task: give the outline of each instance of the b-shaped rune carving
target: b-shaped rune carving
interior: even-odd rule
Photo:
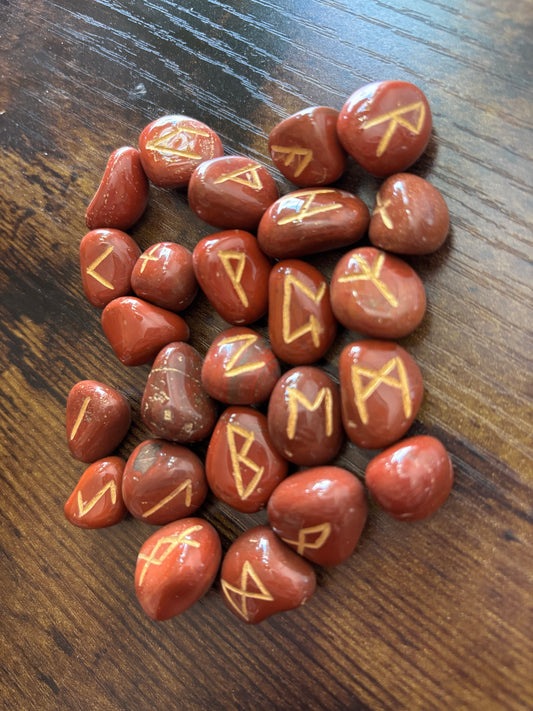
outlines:
[[[159,245],[155,244],[148,251],[143,253],[139,258],[142,262],[140,272],[142,274],[147,265],[148,261],[158,261],[158,256],[152,256],[154,252],[158,249]]]
[[[371,395],[383,384],[401,390],[402,404],[405,416],[409,418],[412,412],[412,406],[406,369],[401,357],[395,356],[378,370],[361,366],[353,363],[351,370],[351,378],[355,399],[355,403],[363,424],[367,425],[369,419],[366,402]],[[397,378],[390,375],[396,368]],[[363,385],[363,378],[370,380],[367,384]]]
[[[238,425],[228,423],[226,434],[227,441],[230,452],[232,467],[232,473],[238,493],[242,500],[247,499],[255,490],[261,479],[264,472],[264,467],[259,465],[248,457],[248,453],[255,440],[255,435],[253,431],[250,431]],[[244,484],[241,464],[252,471],[254,475],[246,486]],[[235,436],[238,435],[244,440],[240,449],[238,451]]]
[[[247,295],[241,283],[242,278],[246,261],[246,255],[242,252],[231,250],[219,250],[217,255],[221,261],[226,272],[243,306],[247,308],[249,304]],[[236,267],[233,266],[235,262]]]
[[[298,177],[310,163],[313,157],[313,153],[312,149],[308,148],[293,146],[289,147],[277,145],[273,145],[271,148],[272,152],[285,154],[284,165],[287,166],[293,162],[297,163],[297,167],[294,172],[294,177]]]
[[[402,126],[417,136],[422,129],[424,123],[426,111],[425,105],[421,100],[407,105],[390,111],[366,121],[361,125],[362,129],[368,129],[386,122],[389,122],[388,128],[382,137],[377,147],[376,156],[379,157],[385,152],[398,125]],[[409,121],[406,117],[406,115],[417,112],[416,123]]]
[[[311,189],[313,190],[300,191],[297,196],[297,204],[300,205],[300,198],[305,197],[302,207],[291,214],[280,219],[277,224],[281,226],[293,222],[300,222],[314,215],[335,210],[342,207],[342,203],[332,203],[313,206],[313,202],[318,194],[336,193],[334,189]],[[290,196],[290,201],[295,201],[296,197]]]
[[[220,176],[214,180],[214,184],[220,184],[228,181],[232,181],[250,188],[257,191],[262,189],[263,187],[258,171],[260,166],[252,166],[237,169],[231,172]]]
[[[362,272],[356,273],[349,273],[339,278],[339,283],[345,283],[354,282],[359,280],[364,281],[370,281],[378,290],[391,306],[395,308],[399,305],[396,298],[389,289],[385,282],[379,279],[386,255],[382,252],[379,252],[371,266],[369,265],[364,256],[357,254],[352,255],[352,259],[356,261]]]
[[[247,599],[254,599],[268,601],[273,601],[274,598],[260,578],[249,561],[245,561],[241,573],[240,587],[232,585],[223,579],[221,581],[222,590],[231,606],[246,620],[250,619],[247,607]],[[255,585],[258,591],[250,592],[248,588],[248,582],[250,578]],[[240,596],[240,606],[230,594],[230,593]]]
[[[110,289],[114,288],[113,284],[106,279],[101,275],[96,272],[96,268],[111,254],[114,248],[114,245],[109,245],[86,269],[87,275],[91,276],[99,282],[103,287]]]
[[[242,344],[224,366],[224,377],[233,377],[262,368],[264,365],[264,361],[256,361],[240,365],[236,365],[243,354],[249,348],[259,339],[257,334],[244,334],[227,337],[218,342],[218,346],[220,346],[242,342]]]
[[[313,526],[299,529],[297,540],[291,540],[283,537],[282,540],[289,544],[297,546],[297,553],[302,556],[307,548],[314,550],[321,548],[329,537],[331,532],[331,523],[326,522]],[[317,535],[312,541],[308,540],[313,536]]]
[[[145,146],[146,150],[156,151],[164,155],[175,156],[194,159],[201,159],[202,156],[192,151],[179,148],[172,146],[173,139],[182,134],[190,134],[185,137],[195,136],[210,137],[209,133],[205,131],[190,127],[180,126],[172,131],[156,138],[148,141]]]
[[[322,282],[316,292],[312,290],[291,273],[285,276],[283,288],[282,317],[282,336],[285,343],[289,344],[306,334],[310,332],[314,346],[318,348],[320,344],[320,334],[322,329],[318,320],[315,315],[311,314],[307,323],[294,330],[291,329],[291,303],[293,288],[300,291],[314,303],[319,305],[326,292],[326,283]]]
[[[99,500],[105,496],[109,490],[112,505],[115,505],[117,498],[117,488],[114,481],[110,481],[102,487],[89,501],[85,502],[83,500],[82,492],[78,490],[77,501],[79,518],[85,516],[88,512],[92,510]]]
[[[188,538],[191,534],[202,529],[201,525],[195,525],[176,535],[165,536],[159,539],[149,555],[142,553],[139,554],[138,559],[146,561],[139,579],[139,585],[142,585],[146,573],[150,565],[161,565],[170,554],[174,551],[176,547],[182,544],[188,545],[196,548],[200,547],[200,543],[194,539]],[[160,549],[163,549],[161,554],[158,556]]]
[[[82,422],[86,412],[91,399],[90,396],[86,396],[83,402],[74,424],[71,431],[70,436],[70,440],[74,439]]]
[[[185,503],[186,507],[190,507],[192,498],[192,479],[188,479],[183,482],[165,497],[148,510],[142,513],[142,517],[145,518],[151,515],[159,510],[176,497],[182,492],[185,491]]]
[[[375,216],[379,214],[385,226],[389,229],[393,229],[393,223],[386,209],[392,201],[390,198],[384,201],[382,199],[378,191],[376,198],[376,205],[373,210],[372,215]]]
[[[298,417],[298,404],[310,412],[315,412],[324,402],[325,414],[325,430],[328,437],[332,435],[333,431],[333,398],[331,390],[326,387],[322,387],[312,403],[303,393],[294,387],[287,390],[288,406],[289,413],[286,430],[288,439],[292,439],[295,437]]]

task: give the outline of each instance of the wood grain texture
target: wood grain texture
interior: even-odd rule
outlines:
[[[0,693],[6,710],[291,709],[522,710],[533,706],[531,294],[532,147],[531,132],[532,5],[526,0],[406,0],[400,4],[391,0],[198,0],[186,3],[163,0],[0,0],[0,484],[2,493],[0,555]],[[126,369],[114,357],[100,329],[99,313],[84,300],[78,266],[78,244],[85,231],[83,216],[113,148],[135,143],[144,125],[164,113],[185,113],[206,122],[220,134],[228,153],[249,155],[270,167],[266,138],[277,121],[308,105],[341,107],[347,95],[366,82],[390,78],[411,80],[426,92],[434,115],[434,132],[427,152],[413,168],[442,191],[450,208],[452,228],[448,243],[434,256],[409,259],[426,284],[430,309],[420,329],[402,342],[422,368],[427,393],[413,431],[436,434],[451,452],[457,478],[450,500],[433,518],[411,525],[396,523],[373,507],[357,553],[341,567],[318,570],[319,590],[303,609],[275,617],[254,628],[244,626],[224,609],[218,584],[190,611],[164,624],[145,618],[135,598],[133,576],[137,551],[154,529],[132,518],[109,530],[83,531],[68,524],[61,510],[84,467],[69,456],[63,427],[67,392],[79,379],[94,378],[118,387],[132,402],[135,424],[118,452],[126,456],[147,435],[137,417],[148,366]],[[176,240],[191,248],[212,230],[189,212],[184,194],[151,188],[150,208],[131,233],[143,249],[155,241]],[[201,511],[219,530],[225,549],[242,530],[266,517],[240,514],[210,498]],[[194,345],[204,354],[212,337],[225,326],[201,294],[186,313]],[[371,207],[379,183],[352,164],[337,186],[356,192]],[[361,476],[371,454],[346,444],[336,462]],[[343,331],[322,365],[336,378],[338,354],[354,335]],[[330,277],[340,251],[308,259]],[[291,186],[272,171],[285,193]]]

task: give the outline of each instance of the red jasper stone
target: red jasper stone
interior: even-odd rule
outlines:
[[[233,325],[244,325],[254,322],[266,313],[268,305],[268,280],[271,268],[271,263],[259,248],[256,238],[250,233],[242,230],[230,230],[215,233],[199,241],[193,251],[193,264],[197,280],[211,304],[224,320]]]
[[[352,94],[345,103],[340,112],[337,124],[338,136],[342,145],[353,158],[368,172],[378,177],[385,177],[405,170],[419,158],[428,144],[432,126],[431,112],[427,99],[421,90],[413,84],[402,81],[382,81],[363,86]]]
[[[193,514],[203,503],[207,494],[207,483],[202,462],[189,448],[163,440],[149,439],[139,444],[133,451],[126,464],[122,482],[122,493],[126,507],[133,516],[150,524],[163,525]]]
[[[367,503],[364,487],[352,473],[339,467],[325,466],[298,472],[285,479],[275,490],[268,503],[268,515],[270,524],[277,535],[288,545],[298,553],[314,563],[322,565],[337,565],[343,562],[353,553],[365,524],[367,516]]]
[[[399,173],[388,178],[381,186],[377,194],[369,229],[369,238],[373,245],[389,251],[404,254],[428,254],[438,249],[444,242],[449,230],[449,212],[445,201],[439,190],[419,176],[407,173]]]
[[[166,345],[156,357],[147,380],[141,404],[141,413],[142,421],[154,436],[182,443],[196,442],[205,438],[212,431],[216,417],[216,408],[214,402],[203,389],[201,382],[202,357],[192,346],[182,342]]]
[[[323,106],[316,106],[302,110],[283,120],[272,129],[268,139],[268,147],[273,162],[280,172],[289,180],[297,185],[304,187],[327,185],[336,181],[344,172],[346,165],[346,154],[338,139],[336,129],[338,113],[335,109]]]
[[[234,615],[248,624],[256,624],[277,613],[296,608],[304,604],[314,593],[316,586],[316,578],[312,566],[280,540],[268,526],[258,526],[243,533],[229,548],[223,560],[221,570],[221,585],[225,604]]]
[[[453,467],[449,456],[441,442],[432,436],[421,435],[406,439],[387,449],[370,461],[366,469],[365,482],[375,500],[387,513],[398,520],[409,521],[416,521],[427,517],[437,510],[447,499],[453,484]]]
[[[209,443],[206,459],[206,475],[211,490],[219,500],[223,501],[239,511],[247,513],[257,512],[265,506],[272,492],[288,472],[288,463],[275,449],[269,436],[266,416],[252,408],[235,406],[227,409],[218,420]]]
[[[122,498],[121,485],[125,462],[122,458],[113,456],[95,461],[86,469],[64,506],[65,516],[69,522],[82,528],[101,528],[114,525],[122,520],[127,512]]]
[[[113,388],[100,382],[92,380],[84,380],[75,384],[70,391],[67,399],[66,410],[66,429],[68,446],[73,457],[81,461],[91,463],[112,453],[124,438],[129,428],[131,421],[131,413],[129,403],[123,395]]]
[[[348,192],[331,188],[317,188],[297,191],[284,195],[271,205],[263,216],[258,228],[257,238],[262,251],[269,256],[280,259],[307,255],[350,245],[359,240],[365,233],[370,219],[369,211],[362,200]]]
[[[268,408],[268,429],[274,445],[280,454],[293,463],[304,466],[324,464],[331,461],[338,453],[343,441],[339,388],[327,373],[319,368],[311,366],[300,366],[287,371],[275,385],[270,398]]]
[[[141,164],[139,152],[135,148],[126,146],[115,150],[110,156],[101,182],[86,212],[85,221],[89,230],[100,228],[115,228],[121,230],[127,230],[138,221],[145,211],[148,202],[149,192],[149,184]]]
[[[269,335],[273,351],[282,360],[293,365],[313,363],[325,354],[335,339],[337,325],[331,309],[328,283],[321,273],[314,267],[300,260],[285,260],[276,264],[272,269],[269,280],[269,308],[268,321]]]
[[[411,266],[401,259],[371,247],[364,247],[350,251],[341,258],[334,269],[331,284],[331,305],[336,318],[346,328],[377,338],[398,339],[411,333],[422,321],[426,307],[426,296],[423,283]]]
[[[97,229],[89,232],[81,239],[79,251],[80,266],[83,288],[88,301],[97,308],[103,308],[113,299],[131,293],[131,276],[133,268],[141,252],[136,242],[128,235],[120,230],[110,229]]]
[[[198,287],[192,263],[192,253],[186,248],[178,244],[169,242],[163,242],[152,245],[139,257],[134,266],[131,277],[131,285],[137,296],[157,306],[174,311],[182,311],[190,305],[197,293]]]
[[[189,517],[165,525],[149,537],[142,546],[138,555],[135,576],[135,585],[137,597],[145,613],[153,620],[165,620],[178,615],[185,611],[206,594],[214,582],[220,564],[222,553],[220,539],[214,527],[206,521],[195,517]]]
[[[117,357],[124,365],[135,366],[151,362],[163,346],[173,341],[183,341],[189,339],[189,329],[185,321],[178,315],[135,297],[120,297],[110,302],[103,310],[101,320],[103,331]]]
[[[160,118],[147,125],[142,132],[139,139],[139,147],[142,164],[146,174],[153,184],[165,188],[181,188],[187,185],[194,170],[201,162],[223,155],[223,146],[217,134],[205,124],[193,118],[181,115],[168,115]]]
[[[223,156],[203,163],[197,167],[191,177],[188,188],[188,197],[189,205],[196,215],[206,222],[221,229],[239,229],[251,231],[255,230],[264,212],[278,197],[277,185],[267,169],[252,159],[241,156]]]
[[[414,421],[423,398],[423,383],[420,370],[410,355],[400,346],[394,343],[385,341],[366,340],[348,344],[341,353],[339,360],[342,417],[344,428],[351,441],[362,448],[375,449],[389,446],[403,436]]]
[[[267,340],[258,333],[247,327],[234,327],[221,332],[213,341],[206,354],[202,368],[202,385],[210,396],[224,403],[244,405],[258,404],[267,400],[281,373],[279,363],[272,351]]]

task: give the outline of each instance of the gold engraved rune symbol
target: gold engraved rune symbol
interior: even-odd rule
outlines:
[[[341,203],[329,203],[312,207],[313,202],[317,195],[321,194],[334,193],[335,191],[331,189],[317,189],[302,191],[295,195],[290,195],[285,198],[286,202],[289,201],[297,206],[290,215],[280,219],[277,224],[281,226],[293,222],[300,222],[309,217],[322,213],[337,209],[343,206]],[[303,204],[300,198],[306,197]]]
[[[185,503],[186,507],[190,507],[192,498],[192,479],[188,479],[183,482],[165,497],[148,510],[142,513],[142,517],[145,518],[158,511],[182,492],[185,491]]]
[[[241,573],[240,588],[230,584],[222,578],[221,583],[223,592],[231,606],[246,620],[249,620],[250,614],[247,608],[247,600],[252,599],[268,601],[273,601],[274,597],[269,591],[261,580],[249,561],[245,561]],[[257,588],[257,592],[250,592],[248,588],[248,579],[251,579]],[[235,601],[234,597],[230,593],[240,596],[240,604]]]
[[[332,414],[333,402],[332,393],[329,388],[323,387],[318,393],[314,401],[310,402],[296,387],[287,389],[288,407],[289,413],[286,430],[288,439],[295,438],[298,415],[298,404],[310,412],[315,412],[321,405],[324,401],[325,411],[325,424],[326,436],[331,436],[333,432],[333,412]]]
[[[235,424],[229,423],[227,427],[226,435],[232,463],[233,470],[232,472],[238,493],[242,500],[246,499],[253,493],[262,477],[264,471],[264,467],[259,465],[247,456],[250,449],[255,439],[254,432]],[[241,464],[253,471],[254,475],[246,487],[244,485]],[[237,435],[244,438],[244,442],[238,451],[235,436]]]
[[[299,328],[291,331],[291,300],[293,291],[293,287],[301,292],[315,304],[319,305],[326,292],[326,283],[322,282],[316,292],[312,290],[291,273],[285,276],[284,284],[282,310],[282,336],[285,343],[289,344],[308,333],[311,333],[312,340],[315,347],[320,346],[320,334],[322,330],[319,320],[314,314],[310,315],[308,321]],[[297,310],[300,312],[301,308]]]
[[[385,152],[398,125],[402,126],[415,135],[419,134],[424,124],[426,109],[423,101],[417,101],[368,120],[361,125],[362,129],[367,129],[381,124],[385,122],[389,122],[388,128],[379,143],[376,152],[376,156],[379,157]],[[415,124],[410,121],[404,116],[418,111]]]
[[[245,351],[253,345],[258,339],[258,334],[245,334],[224,338],[217,344],[220,346],[242,342],[242,344],[224,366],[224,377],[231,377],[236,376],[262,368],[265,364],[264,361],[257,361],[235,366]]]
[[[201,155],[190,150],[188,144],[191,136],[195,136],[210,137],[209,133],[201,130],[183,126],[178,126],[177,128],[165,134],[147,142],[145,146],[146,150],[155,151],[163,155],[181,157],[195,159],[202,159]]]
[[[143,273],[147,265],[148,261],[158,261],[159,256],[153,256],[154,252],[158,249],[159,245],[155,244],[146,252],[142,254],[139,258],[142,262],[140,270],[141,275]]]
[[[249,304],[247,295],[242,286],[241,281],[243,275],[246,259],[245,253],[232,250],[219,250],[217,254],[222,263],[227,274],[243,306],[247,308]],[[236,267],[235,269],[232,262],[236,262]]]
[[[372,215],[375,216],[379,214],[385,227],[389,229],[393,229],[393,223],[387,211],[387,207],[392,203],[390,198],[384,201],[382,200],[379,191],[376,196],[376,205],[373,210]]]
[[[363,424],[368,424],[369,418],[366,403],[367,399],[383,384],[400,390],[401,394],[404,413],[407,418],[411,416],[412,406],[406,369],[401,357],[395,356],[378,370],[364,367],[356,364],[352,365],[351,374],[352,386],[354,391],[355,403]],[[396,367],[398,378],[393,377],[391,373]],[[363,386],[363,378],[369,379],[367,385]]]
[[[293,161],[298,162],[297,167],[294,172],[294,177],[298,177],[310,163],[313,157],[313,152],[311,149],[302,147],[289,147],[274,145],[271,148],[272,152],[285,154],[284,165],[286,166],[290,165]]]
[[[95,271],[98,266],[110,255],[115,246],[109,245],[106,250],[99,255],[89,266],[86,270],[87,275],[90,275],[106,288],[110,289],[114,288],[113,284],[106,279]]]
[[[86,515],[98,502],[109,490],[110,494],[111,502],[114,505],[117,499],[117,488],[114,481],[110,481],[102,487],[93,497],[93,498],[86,502],[83,501],[82,492],[78,491],[77,499],[78,509],[78,513],[80,518]]]
[[[339,283],[345,283],[354,282],[360,280],[365,281],[369,281],[373,284],[392,307],[396,308],[398,305],[398,301],[383,281],[379,279],[385,258],[384,252],[379,252],[371,267],[362,255],[354,254],[352,257],[356,262],[361,271],[357,273],[350,273],[339,278]]]
[[[304,554],[305,549],[310,549],[315,550],[321,548],[329,537],[331,532],[331,525],[328,521],[327,522],[310,527],[299,529],[297,540],[291,540],[283,537],[282,540],[291,545],[297,546],[297,552],[300,556]],[[307,538],[315,535],[315,534],[319,534],[313,541],[308,542],[309,538]]]
[[[71,431],[70,436],[70,440],[74,439],[82,422],[86,412],[91,399],[88,395],[84,400],[81,407]]]
[[[165,536],[159,539],[149,555],[141,553],[138,556],[138,560],[142,560],[146,561],[140,576],[139,585],[142,585],[146,573],[151,564],[157,565],[161,565],[170,554],[174,551],[177,546],[183,544],[198,548],[201,544],[197,541],[189,538],[191,534],[202,529],[201,525],[195,525],[176,535]],[[162,548],[162,554],[158,553]]]
[[[242,185],[247,186],[254,190],[258,191],[262,189],[263,185],[258,173],[260,166],[256,166],[252,165],[245,168],[241,168],[226,174],[220,175],[214,182],[214,184],[220,184],[228,181],[232,181]]]

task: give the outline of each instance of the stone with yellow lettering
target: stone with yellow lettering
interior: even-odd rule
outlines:
[[[389,341],[369,340],[349,343],[342,351],[339,359],[342,417],[344,429],[350,440],[361,448],[374,449],[387,447],[403,437],[414,421],[423,398],[423,382],[421,372],[412,357],[399,345]]]
[[[211,490],[217,498],[243,513],[255,513],[264,507],[276,486],[284,479],[288,471],[288,462],[276,451],[268,432],[267,418],[261,412],[249,407],[236,406],[226,409],[218,421],[209,442],[206,459],[206,475]]]
[[[314,266],[300,260],[290,259],[278,262],[272,269],[269,280],[269,301],[268,328],[272,348],[277,357],[289,364],[296,365],[313,363],[324,356],[334,341],[337,329],[337,324],[331,308],[328,282]]]
[[[271,527],[282,540],[300,555],[319,565],[338,565],[351,556],[362,532],[367,518],[367,502],[364,487],[351,471],[335,466],[315,467],[295,473],[283,481],[274,491],[268,503],[268,516]]]
[[[246,325],[258,320],[266,313],[268,306],[268,281],[272,263],[261,251],[254,235],[244,230],[226,230],[209,235],[198,242],[193,251],[193,266],[198,283],[214,308],[223,319],[233,325]]]
[[[362,247],[350,251],[341,258],[334,269],[331,284],[331,305],[336,318],[345,328],[376,338],[396,339],[406,336],[417,328],[423,319],[426,308],[426,297],[424,285],[412,267],[400,258],[373,247]]]
[[[408,82],[402,81],[382,81],[363,86],[353,93],[346,101],[340,112],[337,124],[337,133],[342,145],[353,158],[368,172],[378,177],[386,177],[406,170],[420,157],[426,148],[431,134],[432,120],[430,107],[426,97],[420,88]]]
[[[64,506],[65,516],[70,523],[82,528],[100,528],[107,527],[117,524],[125,517],[127,510],[123,501],[121,488],[123,473],[126,462],[120,457],[112,456],[94,461],[84,472]]]
[[[259,224],[257,235],[258,242],[264,253],[271,257],[282,259],[307,255],[348,246],[358,241],[365,233],[369,224],[370,216],[368,208],[360,198],[346,191],[332,188],[310,188],[289,193],[276,200],[266,211]]]
[[[135,517],[149,524],[163,525],[193,514],[204,502],[208,489],[203,465],[198,456],[185,446],[158,439],[149,439],[140,443],[133,451],[127,461],[122,480],[122,495],[128,511]]]
[[[190,250],[179,244],[172,242],[160,242],[152,245],[140,255],[133,268],[131,276],[132,289],[138,297],[155,305],[169,310],[179,312],[189,307],[196,295],[198,287],[192,263],[192,254]]]
[[[279,453],[291,462],[303,466],[313,466],[327,463],[333,460],[338,453],[343,441],[339,388],[330,376],[320,368],[312,366],[299,366],[288,371],[282,376],[273,389],[268,406],[268,429],[274,445]]]
[[[267,340],[257,332],[247,327],[233,327],[222,332],[213,340],[204,358],[202,369],[202,385],[211,397],[228,404],[249,405],[262,403],[268,398],[281,373],[279,363]]]

